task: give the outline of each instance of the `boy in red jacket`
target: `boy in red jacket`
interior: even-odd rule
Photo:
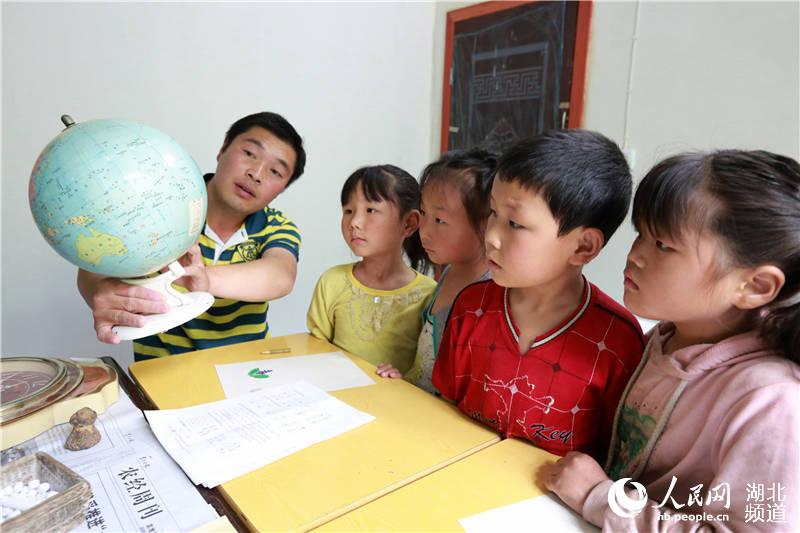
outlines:
[[[457,298],[451,311],[433,373],[433,384],[444,396],[454,401],[464,413],[496,429],[505,437],[521,437],[552,453],[563,455],[572,450],[584,451],[599,459],[605,458],[618,399],[641,357],[643,346],[642,332],[634,316],[593,285],[582,274],[583,266],[595,258],[626,216],[631,197],[632,181],[626,160],[616,144],[598,133],[581,130],[553,131],[515,144],[500,160],[491,193],[491,208],[485,239],[492,279],[467,286]]]

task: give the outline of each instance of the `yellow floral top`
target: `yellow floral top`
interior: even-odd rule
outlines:
[[[317,283],[307,315],[307,327],[312,335],[330,342],[341,348],[374,364],[388,362],[404,373],[413,363],[422,324],[421,313],[432,297],[436,284],[434,280],[419,273],[409,284],[394,290],[379,290],[362,285],[353,274],[354,263],[335,266],[323,273]]]

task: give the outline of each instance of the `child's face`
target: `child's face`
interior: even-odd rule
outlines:
[[[493,280],[499,285],[512,288],[541,286],[558,279],[570,270],[570,259],[576,250],[572,232],[562,236],[558,236],[558,225],[544,199],[538,194],[524,189],[515,182],[505,182],[495,179],[491,193],[491,209],[485,237],[486,251]]]
[[[624,303],[633,313],[644,318],[677,322],[717,322],[733,309],[732,302],[739,280],[734,269],[725,274],[719,274],[721,251],[714,240],[707,236],[688,232],[679,242],[663,237],[655,237],[646,228],[642,228],[629,252],[624,273]]]
[[[420,235],[423,246],[432,262],[443,265],[448,264],[469,262],[483,255],[483,241],[469,221],[465,207],[461,199],[461,191],[452,184],[446,182],[428,186],[423,189],[421,204]]]
[[[208,185],[214,192],[214,197],[236,212],[246,215],[259,211],[265,207],[286,188],[293,172],[296,156],[293,148],[270,132],[260,127],[255,127],[235,137],[228,146],[221,150],[217,157],[218,162],[215,176]]]
[[[344,239],[354,254],[361,257],[367,257],[385,254],[393,254],[400,251],[406,235],[405,227],[399,209],[394,203],[383,200],[377,202],[367,201],[360,183],[342,208],[341,230]]]

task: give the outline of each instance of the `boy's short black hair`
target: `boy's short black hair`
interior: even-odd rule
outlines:
[[[293,126],[281,115],[270,112],[260,112],[243,117],[231,125],[225,136],[222,152],[226,149],[237,136],[255,127],[259,127],[271,133],[281,140],[292,146],[296,155],[296,159],[293,172],[286,187],[303,175],[306,161],[306,156],[302,139]]]
[[[518,183],[522,188],[542,195],[559,226],[559,235],[563,235],[579,227],[599,228],[606,244],[627,215],[632,193],[632,178],[626,159],[617,144],[599,133],[587,130],[571,129],[566,130],[551,130],[540,135],[519,141],[508,149],[498,163],[496,178],[504,182]]]

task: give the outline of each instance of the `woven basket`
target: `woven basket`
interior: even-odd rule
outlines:
[[[52,490],[59,492],[17,516],[0,523],[2,533],[67,532],[84,522],[86,509],[91,496],[91,487],[86,480],[46,453],[38,452],[34,455],[26,456],[0,468],[0,486],[4,487],[11,486],[18,482],[25,484],[34,479],[49,483]]]

